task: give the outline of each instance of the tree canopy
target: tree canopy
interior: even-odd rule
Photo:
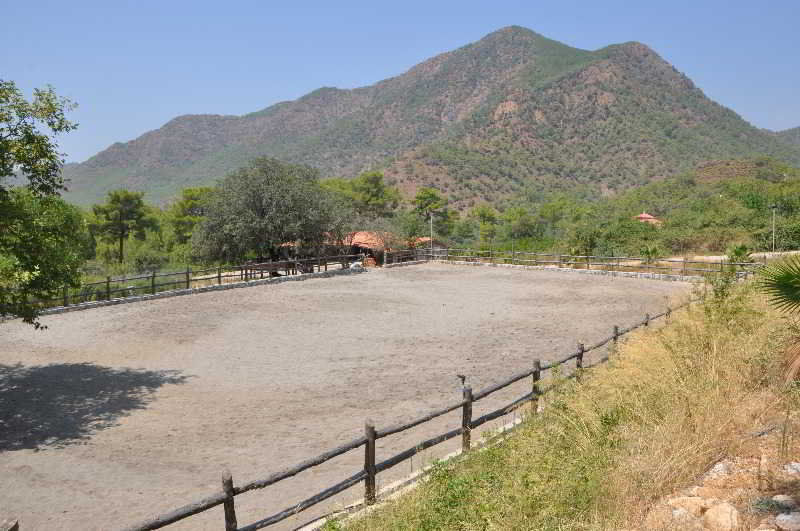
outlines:
[[[143,193],[124,190],[109,191],[107,203],[102,205],[94,205],[93,210],[95,221],[92,228],[105,242],[118,242],[118,260],[121,264],[124,259],[124,243],[132,235],[140,240],[144,239],[146,229],[155,229],[158,225],[156,219],[150,215],[143,201]]]
[[[213,187],[191,187],[182,190],[180,199],[171,205],[168,211],[168,220],[173,229],[176,241],[180,244],[184,244],[188,242],[196,225],[205,217],[209,202],[214,191]]]
[[[319,247],[328,239],[336,239],[342,236],[349,213],[331,192],[321,186],[318,179],[318,171],[310,167],[285,163],[274,158],[257,158],[247,166],[231,173],[219,183],[216,193],[208,204],[207,215],[197,228],[192,241],[196,254],[205,260],[236,261],[252,257],[260,259],[279,256],[281,245],[289,242],[312,248]]]
[[[53,195],[64,189],[64,184],[61,175],[61,166],[63,162],[63,155],[58,152],[58,146],[53,137],[58,134],[71,131],[78,125],[66,119],[65,112],[74,108],[74,104],[67,99],[58,97],[51,86],[44,89],[35,89],[32,101],[28,102],[13,82],[0,79],[0,194],[8,190],[7,180],[17,174],[27,179],[27,185],[36,196]]]
[[[58,97],[52,87],[34,90],[32,101],[26,100],[14,82],[0,80],[0,314],[17,316],[39,328],[38,309],[34,300],[51,298],[65,285],[77,286],[80,276],[79,266],[84,260],[87,232],[80,212],[60,199],[57,194],[65,188],[60,171],[63,160],[53,136],[75,129],[76,125],[65,118],[65,113],[75,106],[68,100]],[[10,187],[20,178],[27,189]]]
[[[383,173],[376,171],[361,173],[358,177],[351,179],[328,179],[322,182],[324,187],[342,196],[351,206],[357,215],[369,218],[383,218],[391,216],[400,203],[401,197],[398,189],[385,183]]]
[[[64,286],[78,287],[80,279],[80,267],[84,261],[87,241],[90,237],[81,212],[55,195],[38,196],[29,190],[19,187],[0,194],[0,314],[19,316],[25,322],[40,327],[37,319],[38,311],[33,299],[51,299],[59,296]]]

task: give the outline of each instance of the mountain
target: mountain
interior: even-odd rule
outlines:
[[[784,141],[794,145],[800,146],[800,127],[796,127],[794,128],[785,130],[777,133],[777,136]]]
[[[348,90],[326,87],[290,102],[283,102],[244,116],[184,115],[128,143],[117,143],[83,163],[66,165],[64,173],[71,183],[67,198],[83,204],[98,200],[109,190],[120,187],[147,191],[147,200],[163,202],[188,185],[208,184],[256,156],[266,155],[319,167],[326,176],[352,176],[369,168],[385,169],[387,176],[410,194],[419,185],[435,185],[461,205],[503,197],[524,187],[565,187],[588,183],[602,194],[688,170],[701,161],[765,154],[800,164],[800,149],[748,124],[734,112],[711,101],[692,82],[645,45],[632,42],[589,51],[569,47],[521,27],[508,27],[490,34],[479,41],[432,58],[402,74],[367,87]]]

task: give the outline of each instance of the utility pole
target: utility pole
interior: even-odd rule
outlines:
[[[433,211],[429,211],[430,225],[430,260],[433,260]]]
[[[774,204],[769,207],[772,209],[772,252],[775,253],[776,249],[775,225],[776,223],[776,211],[778,205]]]

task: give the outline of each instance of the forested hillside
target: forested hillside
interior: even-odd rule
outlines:
[[[783,140],[789,143],[796,145],[800,145],[800,127],[796,127],[794,128],[778,132],[778,136]]]
[[[711,101],[688,79],[642,43],[628,43],[591,51],[572,48],[520,27],[507,27],[462,48],[429,59],[397,77],[352,90],[321,88],[295,101],[280,103],[245,116],[184,115],[128,143],[117,143],[82,164],[67,165],[64,175],[71,180],[69,199],[86,205],[118,187],[144,191],[148,200],[160,203],[176,195],[182,187],[211,183],[260,154],[319,168],[325,177],[352,177],[367,169],[385,169],[388,178],[410,194],[420,185],[432,185],[449,194],[459,207],[508,196],[526,185],[567,188],[586,183],[601,193],[680,173],[705,160],[767,154],[800,164],[800,149],[752,126],[730,110]]]

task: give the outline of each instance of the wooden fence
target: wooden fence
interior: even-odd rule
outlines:
[[[144,531],[158,529],[221,505],[224,507],[224,530],[229,531],[251,531],[268,527],[299,513],[359,483],[364,483],[364,505],[373,505],[379,496],[376,486],[376,475],[386,471],[426,449],[461,435],[462,452],[468,452],[472,447],[471,432],[485,423],[506,415],[526,404],[530,404],[530,414],[536,414],[540,397],[567,379],[581,375],[581,371],[608,360],[613,348],[589,366],[584,363],[585,354],[610,344],[614,347],[621,337],[641,327],[647,327],[653,320],[670,316],[672,312],[688,305],[690,301],[656,315],[646,314],[643,320],[627,328],[613,327],[611,335],[589,346],[579,342],[575,351],[553,361],[544,363],[534,358],[530,367],[501,382],[473,393],[471,387],[465,386],[459,400],[410,421],[378,430],[371,421],[366,420],[364,435],[329,451],[263,478],[236,486],[229,472],[223,472],[221,491],[198,501],[126,528],[126,531]],[[345,479],[283,510],[252,523],[239,527],[234,498],[245,493],[273,485],[341,455],[364,447],[364,467]],[[459,409],[462,414],[460,425],[447,432],[425,440],[387,459],[376,461],[376,440],[402,432]],[[530,377],[531,391],[500,408],[476,418],[472,416],[473,404],[500,390]],[[559,368],[574,360],[573,371],[563,379],[544,387],[542,382],[545,371]],[[558,369],[557,374],[565,374],[564,369]]]
[[[348,267],[352,261],[365,259],[363,254],[322,256],[313,258],[263,262],[251,262],[240,265],[226,266],[196,270],[188,269],[184,271],[160,273],[153,272],[143,275],[113,279],[110,275],[103,281],[82,284],[79,288],[64,287],[60,296],[52,299],[35,301],[41,308],[64,307],[87,302],[107,300],[159,293],[159,292],[233,282],[246,282],[272,276],[284,276],[325,271],[331,266]]]
[[[747,277],[753,274],[763,264],[734,262],[722,260],[712,262],[683,259],[648,259],[639,257],[579,255],[567,255],[548,253],[450,248],[422,248],[407,250],[385,252],[385,264],[389,264],[430,259],[449,261],[483,262],[488,263],[536,266],[565,267],[580,269],[599,269],[611,271],[652,272],[685,276],[698,274],[705,275],[723,272],[734,272],[739,276]]]

